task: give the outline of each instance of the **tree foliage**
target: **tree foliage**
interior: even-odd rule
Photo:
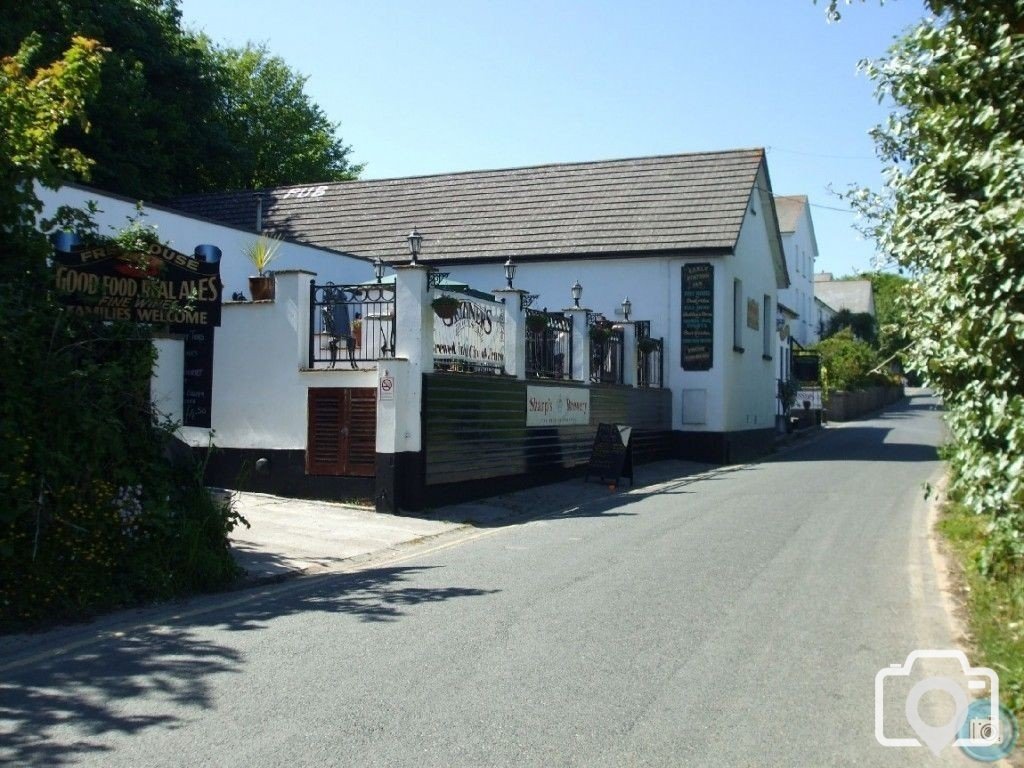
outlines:
[[[157,200],[184,193],[348,178],[360,169],[347,163],[349,150],[337,135],[337,124],[331,123],[301,90],[306,80],[260,48],[220,52],[205,39],[183,30],[178,0],[36,0],[5,9],[0,32],[0,55],[13,53],[30,34],[37,33],[41,44],[33,51],[33,64],[58,57],[73,35],[84,35],[111,49],[102,66],[99,93],[87,105],[85,116],[90,132],[69,124],[60,134],[61,141],[95,160],[91,181],[101,188],[137,198]]]
[[[243,48],[209,48],[219,69],[226,75],[223,95],[225,127],[232,145],[236,150],[232,171],[225,186],[230,188],[249,187],[258,188],[315,181],[334,181],[354,179],[362,168],[349,163],[350,149],[337,139],[338,123],[332,123],[303,90],[308,78],[291,70],[282,58],[272,55],[265,46],[248,45]]]
[[[833,336],[844,329],[849,329],[856,338],[870,345],[875,346],[877,342],[876,322],[874,317],[868,312],[854,312],[848,309],[841,309],[829,321],[828,326],[824,335],[827,338]]]
[[[953,490],[969,508],[991,517],[990,543],[982,565],[991,571],[1024,569],[1024,196],[1024,26],[1024,1],[1012,0],[981,3],[964,0],[934,0],[928,4],[936,14],[898,40],[885,60],[865,65],[883,97],[895,105],[891,118],[874,132],[879,154],[889,162],[886,187],[882,194],[859,193],[859,201],[872,219],[880,249],[913,278],[912,287],[896,300],[913,341],[907,360],[944,399],[953,440],[947,453],[953,470]]]
[[[851,391],[878,384],[890,383],[882,377],[872,374],[872,370],[877,366],[878,359],[876,351],[869,343],[856,337],[850,327],[845,327],[812,347],[820,355],[821,367],[826,370],[830,389],[842,391]]]
[[[88,98],[98,85],[102,53],[98,42],[77,37],[58,60],[33,72],[28,67],[36,40],[32,39],[16,56],[0,60],[0,292],[0,345],[4,369],[0,381],[0,629],[44,618],[86,615],[92,609],[221,585],[236,572],[227,545],[227,534],[237,518],[212,503],[190,458],[169,462],[166,455],[174,425],[154,423],[148,397],[155,352],[147,329],[128,323],[102,323],[68,313],[54,301],[46,262],[49,244],[34,224],[40,207],[33,181],[56,187],[64,173],[85,172],[90,162],[78,151],[60,146],[57,137],[63,127],[81,124]],[[86,221],[87,215],[61,216],[63,224]]]

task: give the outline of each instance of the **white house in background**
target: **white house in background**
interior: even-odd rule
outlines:
[[[817,296],[835,312],[846,310],[855,313],[866,313],[875,318],[875,304],[872,283],[867,279],[851,280],[834,280],[832,273],[822,272],[814,275],[815,291]]]
[[[790,285],[764,151],[751,149],[330,184],[264,190],[258,199],[252,192],[193,196],[172,202],[179,210],[239,227],[251,226],[259,214],[267,230],[337,252],[399,265],[410,261],[405,237],[415,226],[424,238],[420,260],[478,289],[489,290],[504,283],[502,265],[510,258],[518,267],[515,286],[537,294],[533,307],[557,310],[570,306],[570,287],[578,280],[583,287],[581,306],[622,321],[622,303],[627,296],[632,302],[632,320],[650,320],[652,337],[664,337],[664,384],[672,390],[672,428],[677,432],[679,456],[721,462],[739,461],[772,449],[777,405],[777,357],[776,295]],[[813,273],[812,249],[806,245],[806,274]]]
[[[780,304],[796,313],[797,319],[790,322],[790,335],[800,346],[807,346],[814,341],[814,282],[813,277],[818,250],[807,196],[803,195],[774,196],[783,246],[790,278],[790,286],[779,291],[778,300]]]

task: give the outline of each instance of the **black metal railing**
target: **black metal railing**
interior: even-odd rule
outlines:
[[[573,318],[557,312],[549,313],[546,309],[540,310],[526,309],[526,332],[525,336],[526,376],[531,377],[566,379],[571,378],[573,367],[573,346],[572,342]]]
[[[376,284],[358,285],[336,285],[332,283],[317,285],[312,280],[310,284],[309,368],[316,368],[318,363],[333,368],[340,364],[345,367],[358,368],[358,363],[394,357],[396,336],[395,321],[395,290],[393,285]]]
[[[588,330],[591,344],[590,377],[594,383],[623,384],[623,371],[624,334],[622,327],[614,327],[610,321],[605,320],[603,316],[594,314],[588,317]]]
[[[659,388],[663,386],[663,357],[664,343],[663,338],[651,338],[650,321],[635,321],[636,341],[636,382],[638,387]]]

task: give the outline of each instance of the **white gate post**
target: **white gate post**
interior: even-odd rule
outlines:
[[[505,320],[504,327],[505,340],[504,359],[504,365],[505,373],[521,380],[526,379],[526,362],[525,358],[526,332],[525,321],[526,311],[523,305],[523,298],[527,292],[517,289],[498,289],[493,291],[494,296],[503,303]]]
[[[573,319],[572,344],[573,369],[570,377],[575,381],[590,382],[590,356],[591,348],[589,330],[587,322],[589,310],[584,308],[574,307],[562,310],[564,314]]]

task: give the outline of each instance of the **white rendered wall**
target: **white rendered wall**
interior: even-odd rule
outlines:
[[[146,215],[144,221],[156,225],[159,238],[176,250],[191,255],[197,244],[212,244],[222,249],[221,274],[226,300],[235,292],[241,292],[251,299],[247,278],[257,274],[242,250],[257,238],[256,232],[228,227],[159,208],[145,207]],[[303,269],[316,274],[318,283],[358,283],[373,279],[372,265],[367,261],[317,248],[283,241],[278,255],[271,266],[271,270],[286,270]],[[40,218],[52,217],[60,205],[68,205],[84,209],[88,200],[95,200],[101,210],[95,217],[101,235],[113,235],[128,224],[128,217],[136,215],[135,203],[88,188],[66,185],[55,191],[37,188],[37,193],[45,206]]]
[[[791,309],[799,314],[799,318],[790,322],[791,334],[798,343],[804,346],[812,344],[816,341],[816,327],[817,313],[814,304],[814,267],[818,254],[809,205],[805,205],[797,220],[795,231],[788,233],[782,233],[782,242],[791,283],[790,287],[778,290],[778,300]]]
[[[725,336],[722,343],[725,367],[724,386],[728,394],[724,418],[726,431],[774,428],[776,408],[776,373],[777,335],[772,327],[767,352],[773,359],[765,359],[763,332],[765,294],[774,302],[778,292],[770,245],[771,234],[759,195],[754,195],[749,202],[734,255],[722,260],[727,285],[717,293],[722,300],[727,293],[728,301],[717,330]],[[734,277],[742,281],[743,293],[740,320],[742,353],[733,350],[733,330],[732,292]],[[758,303],[759,329],[748,328],[746,321],[747,300],[752,298]],[[769,319],[774,325],[775,311],[773,306]]]

